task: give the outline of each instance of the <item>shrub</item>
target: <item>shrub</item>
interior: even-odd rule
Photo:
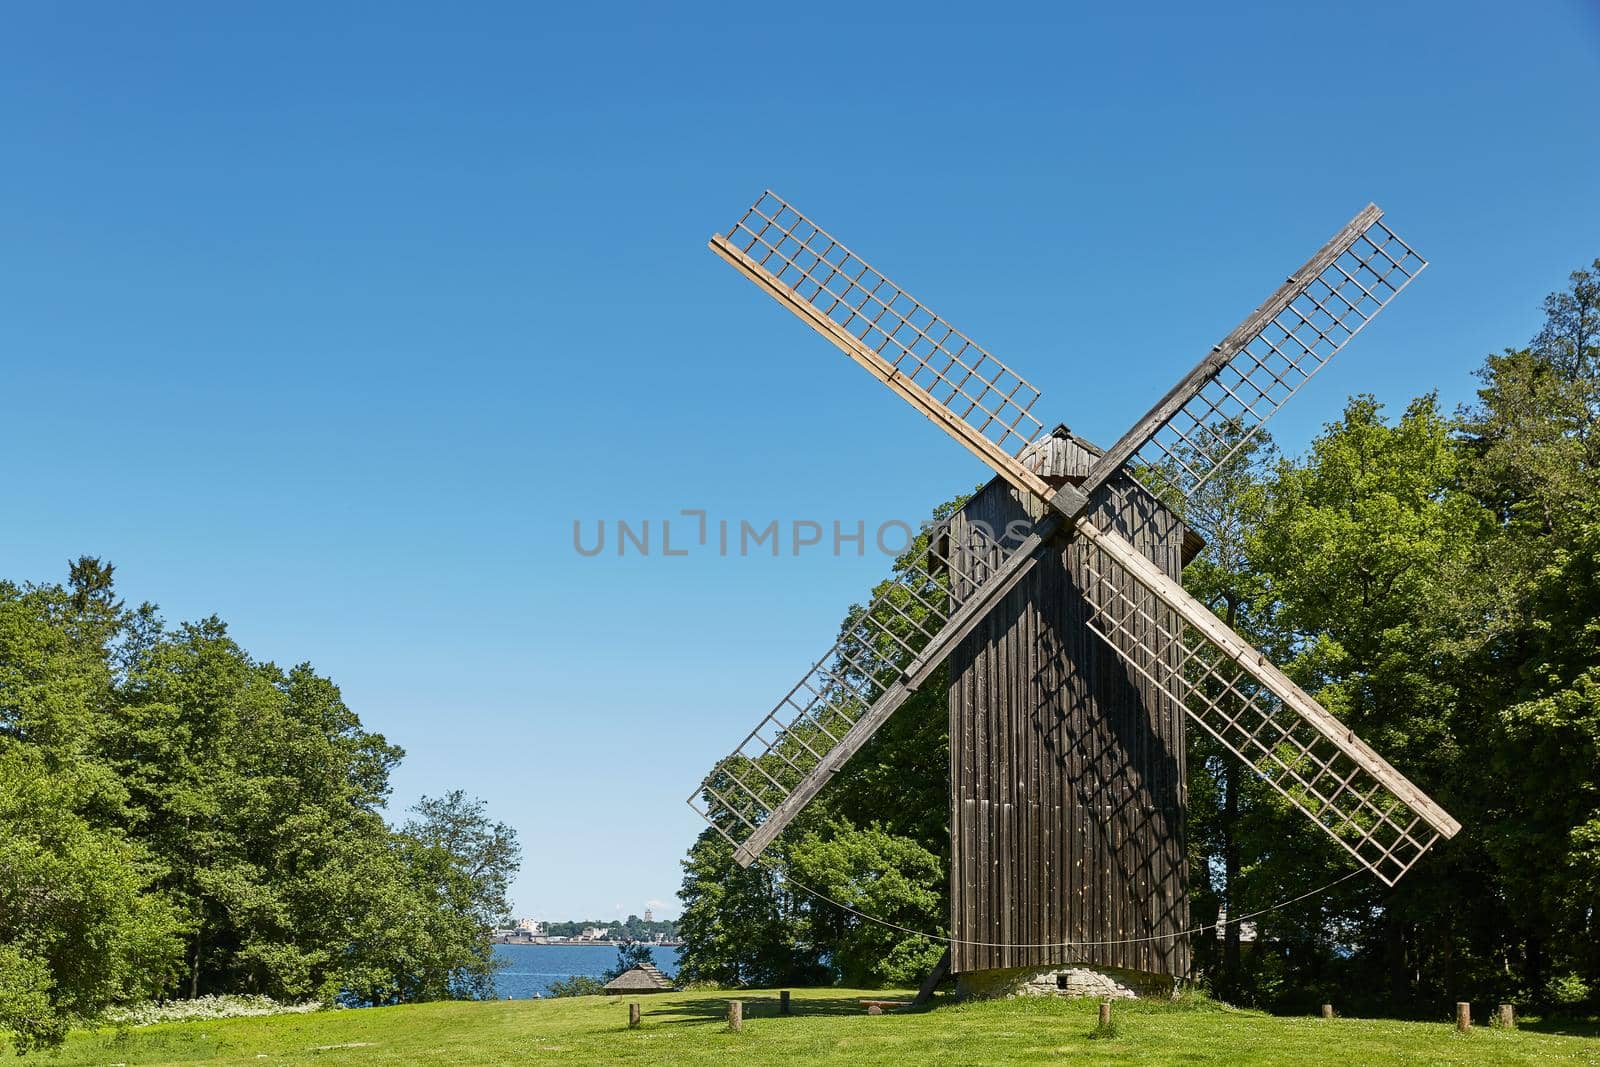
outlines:
[[[551,983],[548,992],[551,997],[567,997],[597,995],[604,992],[604,984],[599,979],[589,976],[578,975]]]

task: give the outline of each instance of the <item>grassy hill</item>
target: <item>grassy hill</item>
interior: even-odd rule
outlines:
[[[1482,1027],[1462,1036],[1447,1023],[1281,1018],[1209,1004],[1118,1004],[1113,1037],[1091,1037],[1097,1008],[1093,1002],[1046,1000],[958,1003],[943,1000],[930,1010],[869,1017],[859,1009],[858,998],[891,995],[825,989],[794,991],[794,1016],[778,1018],[775,994],[688,992],[637,998],[593,997],[543,1001],[453,1002],[75,1033],[50,1064],[293,1063],[343,1064],[557,1062],[565,1064],[705,1064],[720,1067],[802,1062],[848,1064],[1034,1064],[1053,1061],[1105,1064],[1600,1064],[1600,1027],[1533,1026],[1507,1032]],[[736,997],[746,1002],[746,1025],[740,1034],[725,1030],[725,1002]],[[639,1030],[626,1027],[628,999],[638,999],[646,1014]]]

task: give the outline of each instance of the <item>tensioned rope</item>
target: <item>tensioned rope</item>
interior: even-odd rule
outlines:
[[[865,913],[795,879],[788,871],[781,869],[764,855],[759,861],[801,890],[863,920],[904,933],[954,945],[958,944],[986,948],[1023,950],[1032,949],[1083,949],[1170,940],[1220,928],[1225,923],[1202,924],[1177,933],[1138,938],[1098,941],[1081,941],[1035,944],[1018,944],[978,941],[918,930]],[[1362,872],[1358,868],[1320,887],[1227,921],[1242,923],[1326,892]]]

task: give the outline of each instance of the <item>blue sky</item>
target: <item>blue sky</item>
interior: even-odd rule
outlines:
[[[1435,388],[1450,405],[1469,399],[1481,356],[1534,333],[1542,296],[1600,253],[1600,4],[1555,0],[1540,4],[1146,5],[1136,17],[1075,5],[984,5],[957,19],[929,9],[808,6],[755,22],[750,4],[721,8],[350,5],[33,5],[8,8],[0,35],[0,361],[5,379],[0,575],[50,580],[79,552],[114,560],[125,597],[159,601],[170,620],[218,613],[257,655],[330,673],[367,723],[407,748],[394,803],[461,785],[518,828],[528,855],[514,893],[519,913],[559,918],[676,910],[677,860],[700,826],[682,798],[828,644],[842,610],[885,571],[882,557],[578,556],[572,523],[670,518],[686,507],[753,521],[912,519],[984,477],[982,467],[714,257],[704,243],[771,186],[1042,388],[1041,416],[1108,443],[1357,209],[1374,199],[1433,265],[1273,426],[1294,452],[1358,390],[1394,405]]]

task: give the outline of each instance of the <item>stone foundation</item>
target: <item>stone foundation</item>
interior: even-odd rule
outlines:
[[[1170,976],[1112,968],[1072,966],[1051,968],[1028,968],[974,971],[957,975],[957,995],[961,998],[998,998],[1020,996],[1090,997],[1099,1000],[1141,998],[1153,999],[1170,998],[1177,992],[1177,980]]]

